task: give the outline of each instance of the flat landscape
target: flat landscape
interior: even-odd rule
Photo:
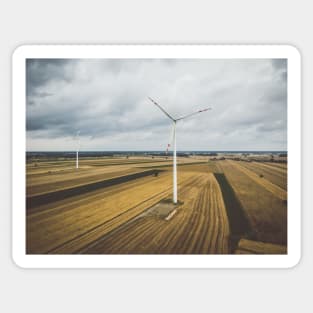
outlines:
[[[137,155],[135,156],[80,157],[79,169],[75,169],[75,158],[40,157],[29,160],[26,166],[26,253],[31,254],[283,254],[287,253],[287,161],[278,163],[267,159],[238,159],[231,157],[216,158],[205,156],[178,156],[178,205],[172,205],[172,156],[157,156]]]

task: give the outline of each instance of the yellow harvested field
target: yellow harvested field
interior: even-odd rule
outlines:
[[[66,173],[51,175],[47,174],[34,177],[27,179],[27,195],[35,195],[42,194],[54,191],[61,190],[72,187],[79,186],[89,183],[121,176],[128,174],[141,172],[143,169],[117,167],[117,166],[113,168],[107,168],[98,170],[96,169],[77,171],[67,171]]]
[[[180,200],[184,202],[177,210],[176,214],[169,220],[157,216],[151,215],[143,216],[103,238],[83,250],[84,253],[101,254],[115,253],[134,254],[148,253],[159,254],[225,254],[229,253],[229,228],[225,206],[219,186],[213,174],[197,174],[194,179],[182,186],[180,190],[181,194]]]
[[[278,186],[272,183],[268,180],[262,177],[261,177],[252,171],[248,169],[244,166],[238,163],[239,162],[230,161],[231,163],[248,176],[256,182],[261,185],[266,189],[282,200],[287,200],[287,192]]]
[[[284,175],[287,175],[287,167],[282,167],[277,165],[266,163],[257,162],[253,162],[253,164],[257,164],[263,167],[263,168],[267,168],[273,170],[274,172],[278,172]]]
[[[141,172],[149,168],[162,168],[165,166],[171,167],[173,161],[169,159],[134,159],[119,159],[89,160],[81,161],[79,170],[73,167],[75,166],[72,160],[69,167],[57,166],[52,162],[32,163],[38,166],[27,165],[27,175],[26,179],[27,191],[27,196],[36,195],[81,185],[101,180],[117,177],[128,174]],[[187,158],[180,158],[178,164],[194,163],[199,162],[196,160],[190,160]],[[69,161],[64,162],[69,164]]]
[[[241,165],[254,172],[260,177],[261,177],[267,180],[281,188],[287,191],[287,171],[283,169],[278,169],[278,171],[277,172],[276,168],[260,162],[246,163],[248,162],[240,162],[240,166]]]
[[[279,245],[275,244],[261,242],[244,239],[241,239],[238,244],[238,246],[236,250],[235,249],[235,254],[286,254],[287,252],[287,247],[283,245]]]
[[[38,160],[30,162],[26,167],[27,177],[26,249],[28,254],[216,254],[249,253],[286,253],[287,237],[287,203],[287,190],[281,187],[287,182],[287,172],[283,167],[259,162],[209,161],[207,157],[178,157],[178,196],[179,202],[176,206],[172,204],[172,158],[138,156],[126,158],[117,157],[105,158],[81,158],[79,170],[72,167],[76,163],[72,160]],[[282,246],[282,250],[274,249],[276,245]],[[260,177],[260,172],[264,173],[264,178]]]
[[[171,177],[170,173],[165,173],[156,178],[152,176],[137,180],[133,182],[126,183],[122,186],[113,187],[108,190],[100,190],[89,196],[84,195],[72,198],[70,198],[70,204],[68,200],[57,203],[50,209],[45,207],[38,210],[38,213],[30,214],[27,218],[27,225],[28,251],[36,253],[44,249],[47,252],[58,247],[68,241],[80,236],[88,231],[101,224],[119,216],[119,221],[125,222],[123,213],[128,213],[127,217],[131,208],[134,216],[148,207],[151,201],[148,201],[151,197],[155,197],[152,201],[157,202],[163,198],[156,197],[160,192],[164,196],[171,191]],[[188,172],[180,176],[180,182],[191,176]],[[142,206],[143,201],[147,206]]]

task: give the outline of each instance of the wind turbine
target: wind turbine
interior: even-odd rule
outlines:
[[[176,126],[177,122],[192,116],[206,111],[211,110],[211,108],[208,108],[194,112],[190,114],[180,117],[175,119],[167,112],[155,101],[149,97],[147,98],[158,107],[168,118],[172,120],[173,124],[173,203],[177,205],[177,167],[176,146]]]
[[[80,143],[80,139],[79,137],[80,131],[77,131],[75,139],[78,141],[76,151],[76,169],[80,168],[79,167],[79,153]]]

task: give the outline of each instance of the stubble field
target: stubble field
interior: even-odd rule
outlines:
[[[213,161],[206,158],[178,157],[178,195],[179,203],[175,206],[171,204],[172,188],[172,158],[144,157],[116,158],[88,158],[80,160],[80,168],[76,170],[74,160],[37,160],[26,165],[26,240],[26,253],[31,254],[218,254],[283,254],[287,252],[287,165],[268,162],[249,162],[225,160]]]

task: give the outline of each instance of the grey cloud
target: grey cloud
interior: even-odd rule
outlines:
[[[286,70],[287,64],[287,59],[272,59],[272,65],[275,69],[279,69]]]
[[[286,82],[287,80],[287,59],[273,59],[272,62],[273,69],[277,72],[277,75],[281,80]]]
[[[42,98],[48,97],[53,95],[53,93],[45,92],[37,92],[36,95],[37,97]]]
[[[76,62],[71,59],[26,59],[26,86],[27,96],[29,97],[33,95],[39,96],[43,94],[49,94],[49,92],[40,92],[40,88],[44,86],[51,81],[56,80],[70,81],[74,77],[71,77],[71,73],[69,73],[64,69],[67,65]]]
[[[221,60],[144,59],[78,60],[44,59],[27,61],[27,148],[31,150],[68,150],[69,140],[77,130],[81,130],[81,139],[86,149],[125,150],[141,149],[146,150],[162,149],[169,139],[171,123],[147,98],[149,96],[155,99],[174,116],[181,116],[211,105],[213,110],[186,120],[178,124],[178,148],[182,150],[195,149],[229,150],[244,149],[262,149],[285,150],[287,142],[287,65],[286,60]]]

